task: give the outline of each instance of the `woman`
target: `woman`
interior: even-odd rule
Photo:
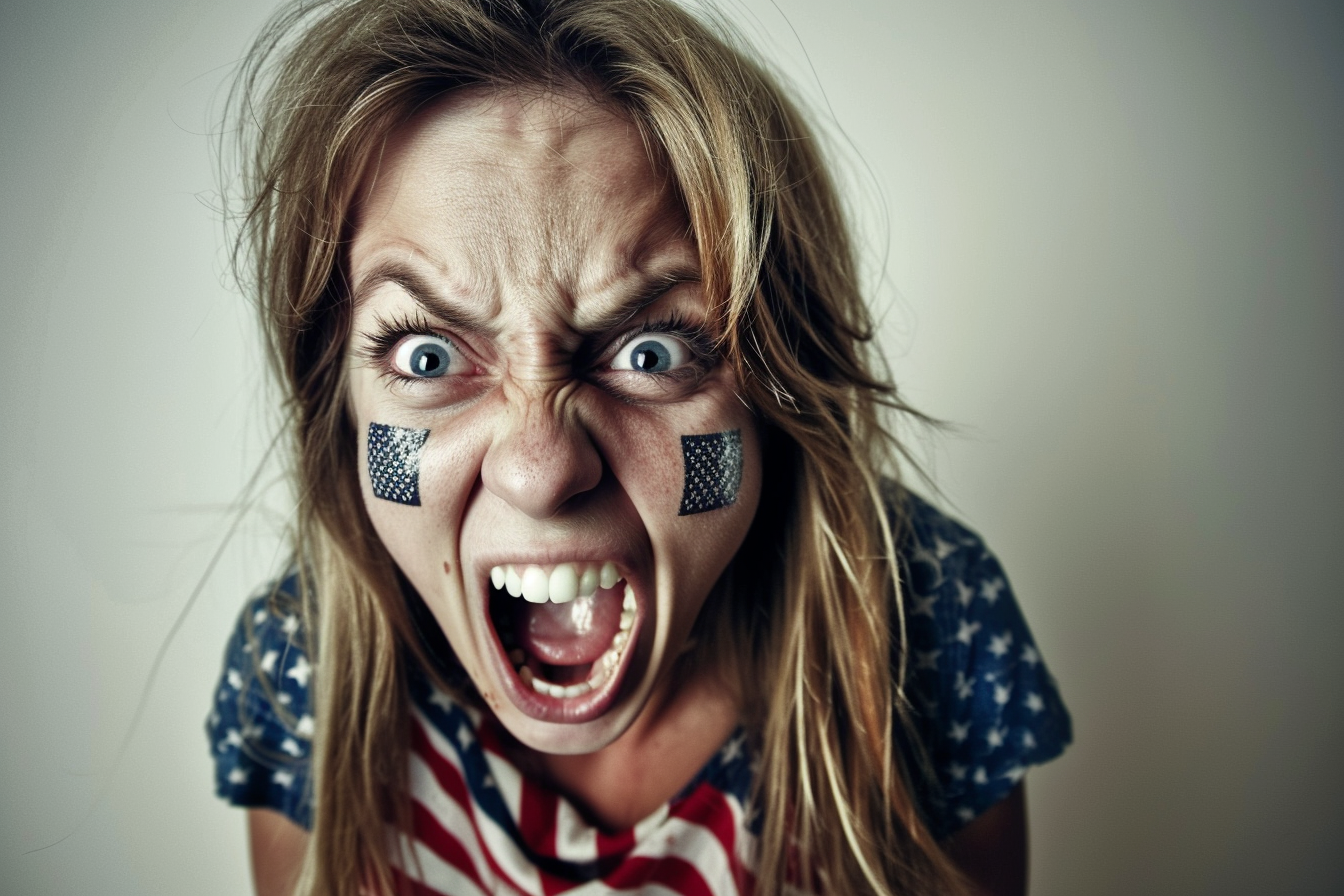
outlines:
[[[878,421],[883,407],[911,413],[867,363],[869,328],[837,199],[806,123],[761,69],[676,6],[654,0],[406,0],[299,5],[280,15],[253,52],[240,108],[257,123],[245,238],[294,432],[299,505],[295,572],[244,612],[213,719],[222,794],[249,807],[258,891],[314,893],[635,891],[658,885],[682,892],[949,893],[977,882],[991,893],[1025,888],[1024,768],[1063,749],[1069,722],[994,562],[975,536],[887,479],[895,446]]]

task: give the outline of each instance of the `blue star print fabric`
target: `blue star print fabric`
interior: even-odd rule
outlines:
[[[297,580],[292,576],[248,600],[225,652],[224,667],[206,726],[215,760],[217,795],[236,806],[275,809],[307,829],[311,826],[311,802],[309,788],[309,754],[314,725],[310,696],[313,668],[305,651],[297,598]]]
[[[939,839],[945,838],[1005,797],[1022,779],[1028,767],[1057,757],[1072,740],[1071,719],[1043,662],[999,562],[976,534],[916,496],[906,493],[908,530],[901,551],[909,652],[907,690],[915,710],[921,742],[935,774],[937,786],[921,788],[920,801],[932,833]]]
[[[1071,719],[1039,654],[999,562],[975,533],[907,492],[900,555],[908,641],[907,687],[923,752],[932,770],[934,780],[921,782],[915,773],[918,800],[933,836],[944,839],[1002,799],[1021,781],[1028,768],[1056,757],[1071,742]],[[216,793],[234,805],[275,809],[305,827],[310,827],[309,753],[314,724],[310,699],[312,668],[304,650],[293,576],[248,601],[226,650],[224,667],[207,728],[216,762]],[[714,779],[719,789],[745,800],[752,783],[744,733],[738,730],[725,747],[735,762],[712,761],[695,780]],[[431,687],[412,678],[413,701],[428,715]]]

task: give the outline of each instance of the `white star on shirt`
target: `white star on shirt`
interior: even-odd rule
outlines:
[[[1038,693],[1032,692],[1027,695],[1024,702],[1027,709],[1034,713],[1038,713],[1044,710],[1044,701]]]
[[[990,749],[997,749],[1003,745],[1006,729],[998,728],[991,728],[986,735],[986,741]]]
[[[963,700],[968,699],[974,694],[974,678],[967,678],[963,672],[958,671],[954,683],[954,687],[959,698]]]
[[[1000,576],[983,583],[981,587],[981,595],[985,600],[991,604],[995,603],[998,598],[1001,591],[1006,585],[1005,581]]]
[[[1020,766],[1015,765],[1004,772],[1001,776],[1009,779],[1014,783],[1018,782],[1025,776],[1026,769]]]
[[[956,810],[956,813],[960,821],[968,823],[975,819],[975,813],[968,807],[962,807]]]
[[[303,750],[293,738],[287,738],[281,743],[281,750],[286,753],[296,758],[303,756]]]
[[[955,545],[950,544],[935,536],[934,543],[934,552],[940,561],[952,554],[956,549]]]
[[[301,736],[311,737],[314,733],[315,727],[315,721],[312,715],[306,714],[297,720],[295,729],[297,734]]]
[[[254,625],[260,625],[264,623],[268,617],[268,613],[266,609],[259,609],[254,612],[253,619]]]
[[[939,648],[931,651],[916,651],[916,670],[922,670],[926,669],[933,670],[937,670],[937,661],[942,652]]]
[[[236,767],[230,770],[227,780],[231,784],[238,785],[247,783],[249,776],[247,772],[240,767]]]
[[[450,711],[453,707],[453,702],[451,697],[439,689],[435,688],[430,696],[429,701],[431,704],[440,708],[445,711]]]
[[[725,765],[739,758],[743,755],[744,738],[740,735],[728,742],[722,750],[721,761]]]
[[[961,580],[957,580],[955,584],[958,591],[957,601],[964,607],[969,606],[975,596],[975,592]]]
[[[300,687],[306,688],[308,686],[309,678],[312,672],[312,667],[304,656],[300,654],[293,665],[285,675],[298,681]]]
[[[241,732],[237,729],[231,728],[226,731],[224,742],[226,745],[238,747],[242,746],[243,742],[243,738]]]
[[[953,722],[949,732],[949,736],[958,743],[964,742],[969,735],[970,727],[970,723],[961,723]]]
[[[267,650],[264,654],[259,664],[260,671],[271,675],[274,671],[275,664],[279,656],[279,652],[275,650]]]
[[[930,552],[926,546],[922,544],[917,544],[911,553],[911,559],[916,562],[920,562],[928,565],[934,568],[936,577],[941,577],[941,565],[938,558],[934,553]]]
[[[988,779],[986,771],[984,767],[977,767],[973,776],[973,781],[977,784],[983,785],[988,783]]]
[[[937,595],[923,597],[915,595],[914,599],[916,604],[912,614],[913,616],[924,615],[934,619],[934,612],[933,607],[938,599]]]
[[[1021,655],[1021,661],[1033,666],[1040,662],[1040,657],[1033,645],[1028,644],[1024,646]]]
[[[1003,634],[991,637],[989,651],[995,656],[1001,658],[1007,654],[1012,643],[1013,637],[1011,632],[1004,632]]]
[[[473,739],[473,735],[470,727],[465,722],[460,724],[456,733],[456,737],[461,748],[464,750],[470,747]]]
[[[981,629],[981,623],[962,620],[959,625],[958,631],[955,639],[969,646],[974,636]]]
[[[286,788],[292,787],[294,780],[294,773],[285,769],[277,769],[272,776],[272,781],[277,784]]]
[[[1009,700],[1012,688],[1011,684],[995,685],[994,688],[993,698],[996,703],[1001,706],[1006,705]]]
[[[1033,750],[1036,746],[1034,735],[1029,731],[1024,732],[1021,740],[1023,748],[1026,750]]]
[[[967,767],[956,763],[951,763],[948,767],[948,771],[952,779],[958,781],[964,780],[968,770]]]
[[[286,635],[291,636],[295,634],[299,629],[300,625],[298,617],[293,614],[289,614],[284,618],[281,628]]]
[[[228,686],[236,690],[241,689],[243,682],[242,676],[238,670],[229,667],[226,673],[226,679]]]

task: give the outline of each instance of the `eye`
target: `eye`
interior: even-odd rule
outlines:
[[[459,365],[462,359],[455,346],[442,337],[427,335],[408,336],[397,346],[391,363],[397,372],[405,376],[416,378],[435,378],[443,376],[450,371],[456,361]]]
[[[664,373],[680,368],[692,360],[691,349],[679,338],[665,334],[645,333],[633,339],[620,349],[611,362],[612,369],[637,371],[647,373]]]

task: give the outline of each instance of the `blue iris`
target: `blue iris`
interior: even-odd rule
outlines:
[[[430,378],[443,376],[447,371],[451,361],[448,348],[442,343],[427,341],[418,345],[412,350],[409,360],[409,366],[413,374],[417,376]]]
[[[671,353],[666,346],[655,340],[647,340],[637,343],[630,351],[629,359],[632,369],[644,372],[658,373],[669,370],[672,365],[672,358]]]

